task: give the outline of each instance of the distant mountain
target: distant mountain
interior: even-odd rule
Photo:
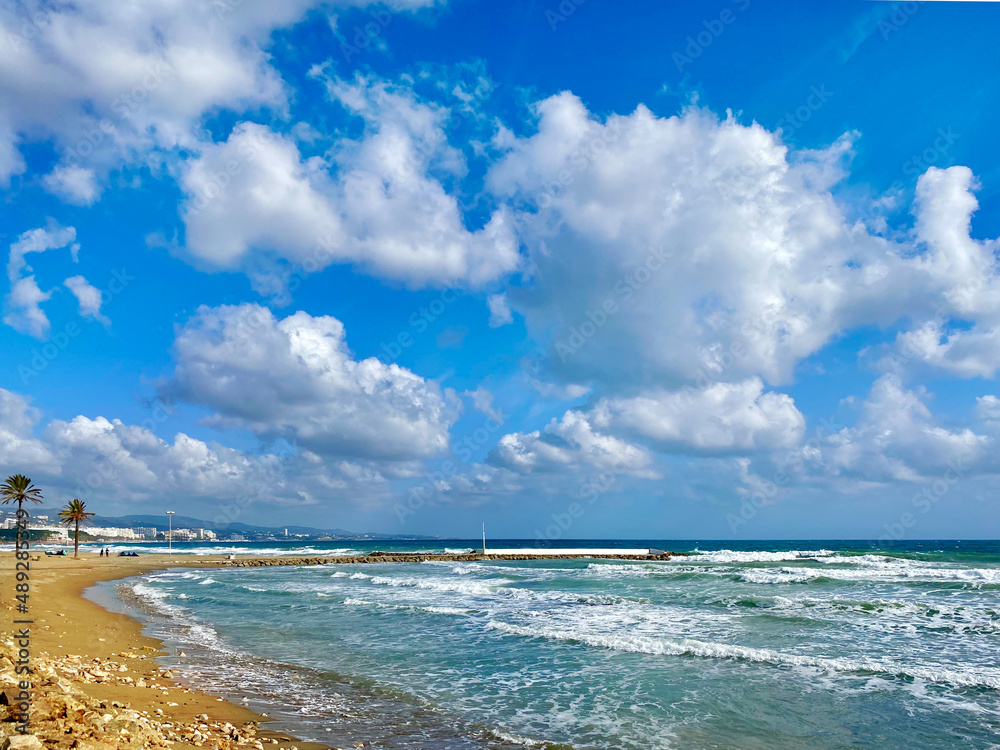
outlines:
[[[375,532],[361,533],[340,529],[323,529],[312,527],[292,525],[276,527],[266,527],[235,522],[226,525],[224,529],[215,529],[213,523],[187,516],[173,515],[172,528],[203,528],[225,533],[283,535],[287,528],[288,534],[302,534],[312,536],[328,536],[347,539],[434,539],[438,537],[411,535],[385,534]],[[168,530],[168,521],[165,515],[129,515],[118,517],[95,516],[92,520],[92,525],[97,526],[126,528],[147,527],[163,531]]]

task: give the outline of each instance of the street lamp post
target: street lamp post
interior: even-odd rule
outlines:
[[[176,512],[172,511],[166,511],[168,518],[168,554],[172,555],[172,516]]]

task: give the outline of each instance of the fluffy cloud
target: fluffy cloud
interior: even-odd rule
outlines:
[[[887,369],[896,370],[920,363],[963,378],[980,377],[993,378],[1000,364],[1000,281],[996,257],[999,241],[977,241],[970,237],[971,221],[978,204],[972,192],[977,185],[971,171],[963,166],[945,170],[930,168],[918,181],[916,195],[916,240],[926,251],[912,261],[931,280],[928,297],[936,304],[911,328],[898,334],[895,344],[880,364]]]
[[[18,138],[16,134],[0,114],[0,187],[7,188],[10,184],[12,176],[21,174],[25,171],[26,165],[23,158],[18,149]]]
[[[40,253],[48,250],[61,248],[73,243],[76,238],[76,230],[72,227],[64,227],[55,226],[35,229],[24,232],[10,247],[7,269],[8,279],[12,282],[21,277],[25,271],[33,270],[26,264],[26,256],[31,253]],[[73,251],[75,259],[76,247]]]
[[[29,276],[12,283],[11,290],[5,301],[6,313],[3,319],[5,323],[21,333],[27,334],[39,339],[43,339],[48,335],[50,328],[50,323],[40,304],[51,298],[51,292],[43,292],[38,286],[34,276]]]
[[[64,283],[78,300],[80,314],[82,317],[94,319],[106,326],[110,325],[110,320],[101,313],[102,298],[101,291],[89,283],[82,275],[66,278]]]
[[[0,8],[0,78],[6,83],[0,90],[0,110],[10,119],[0,123],[0,185],[25,168],[14,133],[21,134],[27,142],[54,139],[64,162],[44,184],[76,203],[93,202],[100,188],[94,177],[72,168],[102,172],[125,161],[140,160],[152,150],[196,146],[202,117],[207,113],[224,107],[239,111],[266,106],[280,112],[287,106],[287,88],[270,63],[266,49],[273,31],[296,23],[311,9],[320,5],[320,0],[291,0],[282,3],[186,0],[170,3],[117,4],[88,0],[54,6],[19,0]],[[433,5],[435,0],[404,0],[394,6],[402,11]],[[345,0],[326,4],[339,9],[369,5],[368,0]]]
[[[73,497],[127,502],[170,497],[183,502],[191,499],[219,501],[241,499],[240,509],[254,502],[311,504],[344,498],[385,494],[386,480],[373,465],[346,461],[327,463],[308,451],[250,454],[177,433],[171,442],[161,439],[145,426],[129,425],[112,418],[78,416],[68,421],[53,420],[44,427],[41,438],[32,437],[40,415],[23,397],[0,388],[0,469],[5,475],[14,472],[29,473],[36,482],[52,488],[56,496],[46,494],[49,501]]]
[[[549,346],[551,367],[566,382],[599,380],[609,386],[671,387],[693,382],[710,370],[716,380],[734,381],[759,375],[772,384],[791,381],[796,365],[845,331],[860,325],[886,326],[904,316],[926,321],[943,309],[996,307],[997,294],[977,293],[973,302],[961,302],[961,291],[979,274],[992,274],[994,243],[971,240],[968,221],[975,204],[971,174],[966,168],[927,171],[918,186],[916,241],[906,236],[887,239],[850,220],[831,192],[844,175],[853,136],[845,136],[827,149],[790,153],[777,134],[693,107],[674,117],[660,118],[641,105],[632,115],[596,120],[576,97],[562,93],[537,104],[538,132],[522,138],[503,130],[494,141],[504,155],[491,169],[488,182],[494,193],[527,207],[518,214],[517,228],[529,251],[530,283],[507,292],[512,306],[523,314],[535,337]]]
[[[512,322],[512,315],[507,302],[506,295],[502,294],[495,294],[488,297],[487,302],[490,314],[488,326],[494,328],[503,326]]]
[[[516,268],[519,254],[506,211],[497,209],[481,229],[467,230],[456,199],[432,173],[453,177],[465,172],[463,156],[449,145],[444,130],[445,110],[418,102],[412,93],[393,89],[386,84],[359,79],[355,83],[327,80],[330,96],[365,122],[365,132],[357,141],[342,140],[329,160],[318,157],[303,159],[295,143],[259,125],[244,123],[235,129],[226,143],[208,147],[187,166],[181,183],[188,197],[185,204],[186,250],[195,261],[210,268],[247,271],[261,292],[279,294],[283,291],[282,272],[291,263],[309,274],[336,262],[354,263],[370,273],[416,285],[456,283],[481,284]]]
[[[43,179],[43,183],[49,191],[61,197],[67,202],[79,205],[90,205],[96,201],[100,194],[100,190],[94,170],[72,165],[60,165]]]
[[[758,377],[738,383],[714,383],[703,389],[688,388],[675,391],[658,390],[635,397],[602,400],[596,407],[594,421],[600,427],[623,431],[651,440],[664,450],[711,453],[746,452],[765,450],[792,449],[800,443],[805,429],[805,419],[788,395],[777,393],[763,393],[763,384]]]
[[[854,427],[842,430],[824,443],[820,452],[810,458],[820,463],[825,473],[859,478],[873,482],[919,481],[940,476],[947,468],[957,465],[966,470],[991,471],[995,462],[989,454],[990,436],[975,434],[970,428],[950,429],[936,424],[925,402],[927,395],[923,390],[907,390],[896,375],[886,373],[875,382]]]
[[[993,395],[985,395],[976,399],[976,415],[981,419],[993,422],[1000,422],[1000,399]]]
[[[921,363],[963,378],[979,377],[992,378],[1000,364],[1000,330],[992,327],[987,328],[978,324],[967,330],[948,330],[943,320],[933,320],[925,323],[918,328],[898,334],[893,351],[879,363],[887,369],[897,369],[904,364]]]
[[[344,326],[332,316],[312,317],[302,311],[278,321],[268,309],[256,305],[200,307],[196,316],[178,331],[174,349],[177,369],[162,389],[168,400],[178,399],[207,406],[215,412],[208,422],[219,427],[243,428],[265,437],[282,437],[327,457],[345,456],[403,462],[437,454],[447,448],[449,427],[458,415],[437,386],[396,365],[387,365],[374,358],[354,360],[346,344]]]
[[[558,470],[564,471],[580,467],[592,467],[645,478],[657,478],[657,473],[649,468],[652,458],[645,449],[608,434],[597,431],[585,413],[569,411],[560,419],[551,421],[544,431],[521,432],[504,435],[489,456],[493,464],[521,473]]]
[[[43,292],[38,285],[34,275],[24,275],[32,270],[25,260],[29,253],[39,253],[69,245],[76,239],[75,228],[54,226],[30,230],[22,234],[10,247],[7,269],[10,291],[5,300],[4,323],[21,332],[43,340],[48,334],[51,325],[40,305],[51,297],[51,292]],[[70,248],[75,260],[78,246],[74,245]]]
[[[3,464],[12,469],[22,466],[49,472],[58,471],[58,463],[45,444],[33,437],[33,429],[40,416],[38,410],[32,408],[24,397],[0,388],[0,454]]]

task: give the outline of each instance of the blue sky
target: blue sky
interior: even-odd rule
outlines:
[[[0,12],[5,48],[0,57],[0,237],[8,254],[0,339],[8,364],[0,376],[0,471],[30,473],[53,505],[78,496],[101,514],[180,512],[217,522],[292,523],[389,532],[474,536],[482,520],[496,537],[770,538],[997,538],[1000,283],[995,258],[1000,227],[1000,178],[995,157],[999,17],[994,3],[600,3],[350,2],[207,0],[129,10],[102,3],[16,3]]]

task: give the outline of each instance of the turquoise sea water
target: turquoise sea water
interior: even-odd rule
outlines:
[[[143,610],[151,629],[166,640],[173,655],[167,661],[193,683],[266,711],[297,736],[343,746],[360,740],[375,747],[474,748],[562,744],[575,748],[1000,748],[1000,542],[916,542],[879,550],[857,542],[710,543],[589,540],[566,545],[696,548],[699,554],[656,563],[593,560],[347,565],[159,572],[117,586],[125,599]],[[359,545],[349,549],[462,549],[463,542]],[[295,548],[269,545],[273,553]],[[506,540],[501,546],[531,546]]]

